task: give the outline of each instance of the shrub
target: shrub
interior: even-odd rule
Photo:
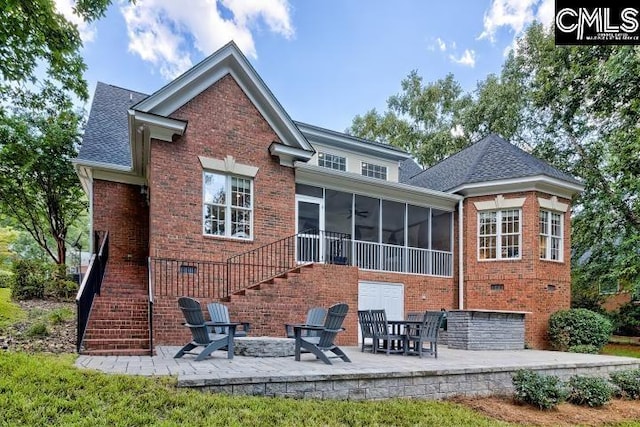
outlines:
[[[640,305],[632,301],[620,307],[618,311],[612,314],[612,317],[616,326],[616,332],[618,335],[631,336],[636,336],[640,335]]]
[[[18,260],[13,263],[14,277],[12,291],[12,297],[19,300],[38,298],[43,298],[44,294],[45,284],[49,276],[49,267],[44,263],[33,260]]]
[[[634,369],[632,370],[627,370],[612,372],[610,375],[611,380],[617,388],[617,395],[624,398],[633,399],[640,399],[640,369]]]
[[[578,353],[593,354],[598,354],[600,350],[599,348],[593,345],[586,345],[582,344],[584,345],[578,345],[572,346],[567,349],[568,352]]]
[[[63,323],[73,318],[74,314],[70,309],[66,308],[60,308],[52,311],[49,315],[49,320],[53,326],[55,325]]]
[[[578,405],[593,407],[598,407],[602,406],[611,400],[614,389],[606,379],[598,377],[572,376],[568,382],[569,392],[567,400],[571,403]]]
[[[27,337],[45,337],[49,335],[49,332],[47,327],[45,323],[43,322],[38,322],[31,325],[26,332]]]
[[[558,377],[546,375],[542,375],[531,370],[518,370],[511,379],[515,389],[515,400],[533,405],[541,409],[550,409],[554,408],[560,403],[566,399],[567,393]]]
[[[54,278],[47,281],[45,285],[45,297],[50,298],[61,300],[69,300],[73,298],[76,294],[78,290],[78,285],[75,281],[66,280],[66,278]]]
[[[571,309],[558,311],[552,314],[549,321],[549,329],[548,331],[551,344],[556,350],[567,351],[578,346],[583,346],[587,345],[596,347],[598,351],[607,343],[611,335],[613,328],[611,321],[604,316],[586,309]]]
[[[12,288],[13,280],[14,276],[11,272],[4,270],[0,270],[0,288]]]

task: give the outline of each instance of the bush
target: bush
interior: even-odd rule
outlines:
[[[55,325],[63,323],[73,318],[74,314],[70,309],[66,308],[60,308],[55,310],[54,310],[49,314],[48,318],[52,325]]]
[[[12,288],[13,280],[14,276],[11,272],[4,270],[0,270],[0,288]]]
[[[569,392],[567,400],[571,403],[578,405],[593,407],[598,407],[602,406],[611,400],[614,389],[606,379],[598,377],[572,376],[568,382]]]
[[[18,260],[13,263],[14,277],[12,291],[12,296],[14,299],[21,300],[37,298],[44,298],[45,285],[49,276],[49,267],[44,263],[33,260]]]
[[[640,399],[640,369],[634,369],[632,370],[628,370],[613,372],[610,375],[611,380],[617,388],[617,395],[624,398],[633,399]]]
[[[611,335],[613,328],[611,321],[604,316],[586,309],[573,309],[569,310],[563,310],[553,313],[550,318],[548,331],[551,344],[556,350],[567,351],[578,346],[592,346],[596,347],[598,351],[607,343]]]
[[[45,337],[49,335],[49,332],[47,327],[45,323],[43,322],[38,322],[31,325],[26,332],[27,337]]]
[[[568,352],[576,353],[593,354],[598,354],[600,350],[601,349],[593,345],[574,345],[576,346],[572,346],[567,349]]]
[[[558,377],[554,376],[542,375],[531,370],[518,370],[511,379],[515,389],[515,400],[533,405],[541,409],[551,409],[555,407],[566,399],[567,393]]]
[[[78,290],[78,285],[76,282],[60,278],[54,278],[46,282],[45,287],[45,297],[50,298],[61,300],[69,300],[74,298]]]
[[[616,332],[618,335],[631,336],[640,336],[640,305],[632,301],[620,307],[619,310],[612,314],[612,317],[616,326]]]

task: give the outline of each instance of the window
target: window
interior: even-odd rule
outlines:
[[[519,259],[521,242],[520,209],[513,209],[511,210],[491,211],[479,212],[478,217],[478,256],[480,260],[501,259]]]
[[[365,176],[385,180],[387,179],[387,170],[386,166],[384,166],[368,163],[362,162],[362,175]]]
[[[224,236],[245,239],[250,239],[252,235],[252,213],[253,209],[252,190],[252,183],[251,179],[208,172],[204,172],[203,233],[209,235]]]
[[[319,166],[328,168],[342,171],[346,171],[346,159],[347,158],[327,153],[319,152],[318,157],[318,164]]]
[[[541,210],[539,215],[540,237],[540,259],[543,259],[557,261],[562,261],[563,231],[563,218],[561,213]]]

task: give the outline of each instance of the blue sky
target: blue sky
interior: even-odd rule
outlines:
[[[514,39],[536,18],[547,22],[553,15],[553,0],[457,0],[446,2],[403,0],[138,0],[135,5],[115,0],[105,18],[92,25],[78,23],[84,42],[83,55],[88,66],[86,76],[92,93],[97,80],[147,93],[153,92],[233,38],[292,118],[339,131],[346,130],[354,116],[373,108],[384,111],[387,97],[400,91],[400,81],[414,68],[427,81],[433,81],[452,72],[466,90],[470,90],[489,73],[497,73]],[[69,16],[71,0],[56,0],[59,10]]]

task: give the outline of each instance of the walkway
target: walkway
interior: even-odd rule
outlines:
[[[441,346],[438,358],[362,353],[355,347],[343,348],[353,363],[345,363],[338,359],[330,366],[316,360],[309,354],[303,354],[301,363],[294,361],[293,357],[261,358],[236,356],[231,360],[226,359],[226,352],[215,352],[212,358],[196,363],[193,356],[187,355],[180,359],[172,359],[179,347],[157,347],[157,356],[79,356],[75,366],[104,372],[147,376],[170,375],[177,376],[179,387],[188,387],[206,391],[274,396],[356,399],[374,399],[394,397],[412,397],[438,399],[460,394],[469,395],[484,395],[496,393],[508,393],[512,391],[511,376],[516,370],[526,368],[566,378],[574,374],[606,376],[614,370],[640,368],[640,359],[607,356],[532,350],[510,351],[478,351],[454,350]]]

